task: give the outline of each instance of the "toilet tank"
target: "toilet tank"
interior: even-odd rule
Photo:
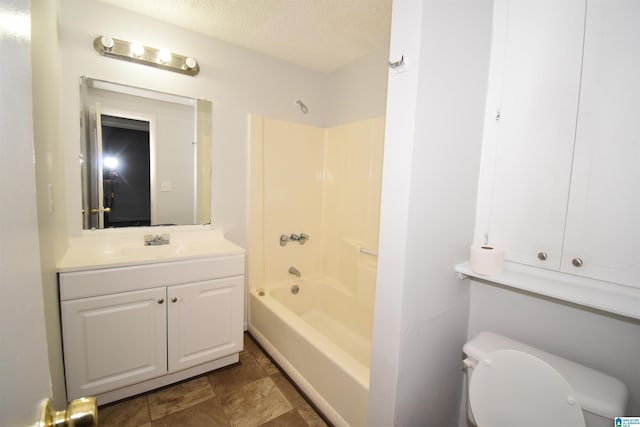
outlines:
[[[579,364],[500,335],[489,332],[482,332],[464,345],[463,350],[469,360],[475,363],[482,360],[495,351],[508,349],[521,351],[534,356],[546,362],[562,375],[575,392],[575,396],[581,404],[584,414],[586,427],[612,426],[614,417],[624,416],[628,393],[626,385],[617,379]],[[468,374],[472,375],[470,368]]]

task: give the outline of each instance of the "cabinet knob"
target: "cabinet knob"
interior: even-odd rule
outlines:
[[[157,300],[158,304],[162,304],[164,303],[164,299],[162,298],[161,298]]]
[[[574,258],[572,261],[573,266],[577,267],[581,267],[583,264],[583,260],[580,258]]]
[[[177,297],[172,297],[171,300],[172,303],[178,302],[176,301],[178,300]]]
[[[537,258],[542,261],[543,261],[547,260],[548,256],[549,255],[545,252],[541,252],[543,251],[537,253]]]

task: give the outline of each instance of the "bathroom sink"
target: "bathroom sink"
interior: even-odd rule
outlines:
[[[182,244],[168,244],[168,245],[124,247],[120,250],[123,256],[129,258],[158,258],[178,256],[187,251],[187,248]]]
[[[197,255],[201,255],[207,252],[211,245],[198,241],[185,241],[181,242],[177,242],[164,245],[134,246],[121,248],[120,251],[123,257],[138,259],[153,259],[164,258],[185,257]]]
[[[171,261],[244,253],[243,249],[224,239],[220,233],[198,232],[187,231],[183,232],[176,232],[174,237],[168,245],[143,245],[144,240],[142,235],[135,233],[130,235],[112,234],[89,235],[78,238],[70,239],[70,246],[57,266],[59,272],[68,272],[84,270],[94,268],[105,268]]]

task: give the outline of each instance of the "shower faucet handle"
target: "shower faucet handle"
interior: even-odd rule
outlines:
[[[296,241],[300,244],[304,244],[309,238],[308,234],[302,233],[299,235],[294,233],[289,236],[282,234],[280,237],[280,245],[282,246],[286,246],[286,244],[290,241]]]
[[[288,273],[297,277],[299,277],[301,276],[301,272],[296,268],[292,266],[291,266],[288,271]]]

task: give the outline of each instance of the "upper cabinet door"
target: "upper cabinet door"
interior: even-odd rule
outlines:
[[[480,188],[478,205],[487,217],[479,218],[477,235],[487,234],[491,245],[506,248],[506,260],[557,270],[560,266],[563,234],[566,214],[580,85],[585,11],[585,0],[542,1],[536,0],[500,0],[495,3],[494,22],[494,40],[483,153],[483,172],[494,171],[493,179]],[[546,260],[539,260],[538,252],[546,253]]]
[[[640,2],[632,0],[589,0],[587,13],[582,84],[574,163],[565,239],[565,254],[562,260],[562,271],[626,285],[640,286],[640,23]],[[574,266],[574,259],[583,261],[581,267]]]

